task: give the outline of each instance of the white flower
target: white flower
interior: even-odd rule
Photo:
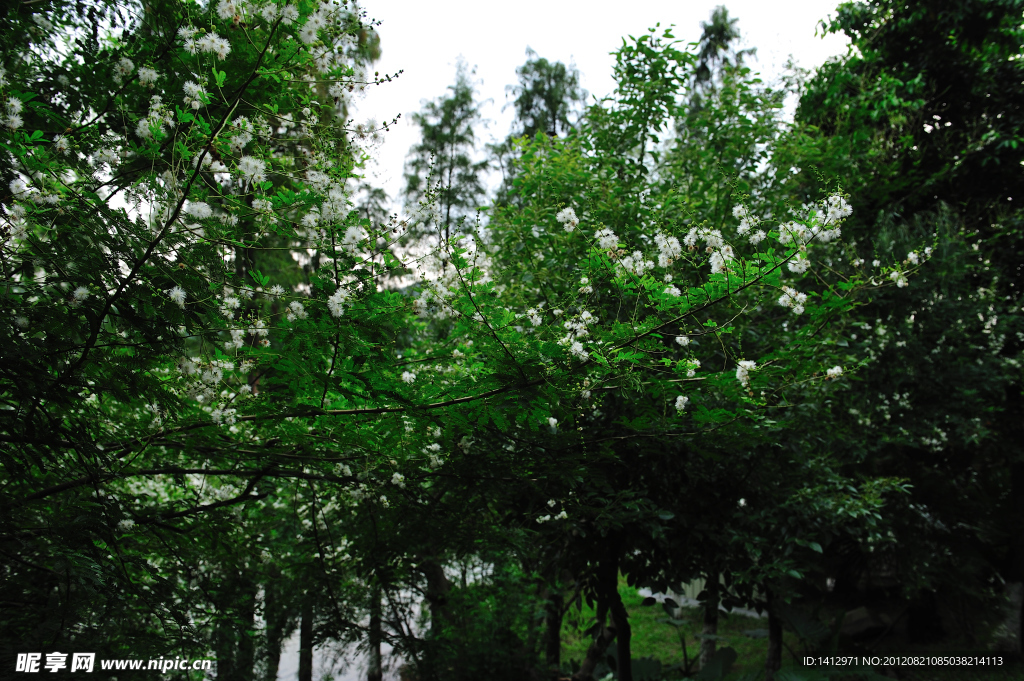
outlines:
[[[148,67],[140,67],[138,73],[139,83],[144,86],[153,87],[159,76],[157,71]]]
[[[572,207],[566,207],[559,212],[556,216],[556,221],[563,224],[565,232],[571,232],[578,226],[579,221]]]
[[[20,114],[23,109],[23,101],[16,97],[10,97],[6,102],[6,108],[8,113],[12,115]]]
[[[744,218],[747,214],[747,209],[743,205],[739,204],[734,207],[732,213],[734,217],[740,219]]]
[[[757,369],[755,361],[742,360],[738,362],[736,373],[736,377],[745,388],[749,383],[749,372]]]
[[[787,266],[790,271],[798,274],[802,274],[808,270],[811,264],[810,260],[806,257],[805,253],[801,251],[796,254],[788,263]]]
[[[613,249],[617,247],[618,243],[618,238],[609,228],[604,228],[599,230],[595,233],[595,237],[598,241],[599,246],[603,249]]]
[[[267,293],[273,296],[282,296],[285,292],[284,288],[280,284],[275,284],[268,289]]]
[[[347,228],[344,236],[341,241],[342,246],[351,253],[354,253],[358,245],[367,239],[368,235],[363,227],[357,225],[353,225]]]
[[[240,158],[238,164],[237,169],[243,176],[247,182],[256,183],[264,182],[266,179],[266,163],[262,160],[247,155]]]
[[[293,4],[289,4],[281,10],[282,22],[285,25],[290,25],[299,18],[299,12],[297,6]]]
[[[90,295],[89,289],[83,286],[78,286],[73,293],[73,304],[77,306],[79,304],[87,299]]]
[[[828,222],[837,222],[842,220],[852,214],[852,209],[842,196],[836,194],[829,197],[826,201],[826,211]]]
[[[202,105],[204,100],[207,96],[205,89],[198,84],[192,81],[187,81],[183,86],[183,90],[185,94],[184,100],[185,104],[197,111]]]
[[[21,128],[24,124],[23,120],[21,116],[17,114],[12,114],[4,119],[4,124],[12,130],[16,130]]]
[[[902,272],[897,270],[890,273],[890,277],[896,284],[900,288],[906,287],[908,285],[908,281]]]
[[[416,374],[412,372],[406,371],[401,374],[401,380],[406,383],[410,384],[414,382],[416,378]]]
[[[302,303],[298,301],[292,301],[289,305],[289,309],[286,315],[287,320],[293,322],[298,319],[306,319],[308,315]]]
[[[840,377],[843,373],[842,367],[837,365],[827,370],[827,379],[835,379]]]
[[[677,287],[673,286],[670,286],[665,289],[664,294],[674,297],[678,297],[681,295],[681,291]]]
[[[686,347],[690,343],[690,339],[686,335],[682,336],[677,336],[674,341],[681,346]]]
[[[405,479],[403,475],[397,472],[393,474],[391,479],[391,483],[401,488],[405,488]]]
[[[758,230],[749,236],[749,241],[752,245],[756,245],[762,241],[766,238],[766,233],[762,230]]]
[[[872,265],[872,266],[877,268],[878,267],[881,265],[880,261],[876,259],[877,260],[873,260]]]
[[[197,219],[205,219],[211,217],[213,213],[212,208],[204,202],[192,202],[185,209],[185,213]]]
[[[687,373],[687,378],[693,378],[696,374],[696,370],[700,368],[701,364],[700,360],[691,359],[687,361],[688,368]]]
[[[676,397],[675,406],[676,410],[680,412],[685,409],[686,405],[689,401],[688,397],[680,395]]]
[[[179,29],[178,34],[179,38],[186,40],[193,38],[197,34],[198,29],[190,26],[184,26]]]
[[[585,359],[588,358],[588,355],[584,348],[583,344],[579,341],[572,341],[569,348],[569,353],[581,359]]]
[[[916,266],[919,264],[919,257],[918,253],[914,252],[910,252],[907,256],[907,261]]]
[[[384,495],[380,495],[379,500],[380,504],[385,508],[389,508],[390,504],[388,498]]]
[[[129,75],[133,72],[135,67],[132,61],[124,57],[122,57],[114,68],[114,79],[120,84],[123,78]]]
[[[68,139],[63,135],[56,135],[53,141],[54,148],[58,153],[67,154],[70,149],[70,145]]]
[[[171,300],[179,306],[184,309],[185,305],[186,293],[180,286],[174,286],[173,288],[166,291]]]
[[[807,295],[799,292],[792,288],[787,286],[782,286],[783,294],[778,300],[779,305],[790,308],[797,315],[801,314],[804,310],[803,306],[807,299]]]
[[[551,429],[556,429],[558,422],[554,417],[549,417],[547,420],[548,424]]]
[[[299,30],[299,36],[303,43],[310,45],[316,42],[318,38],[318,27],[314,21],[309,21]]]

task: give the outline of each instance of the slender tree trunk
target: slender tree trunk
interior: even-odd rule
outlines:
[[[562,619],[563,596],[560,592],[554,591],[549,595],[546,608],[545,658],[548,668],[558,670],[560,666],[560,649],[561,645],[560,634]]]
[[[599,626],[599,631],[589,648],[580,668],[572,677],[572,681],[584,681],[592,678],[595,667],[601,662],[607,648],[615,638],[616,634],[614,627],[606,627],[605,625],[608,609],[608,605],[603,594],[599,594],[598,598],[596,618]]]
[[[380,587],[375,585],[371,590],[369,634],[369,657],[367,681],[382,681],[381,641],[382,637],[381,626],[381,592]]]
[[[241,681],[248,681],[253,679],[255,659],[256,607],[256,602],[258,595],[258,585],[243,578],[240,590],[242,597],[239,606],[240,619],[242,626],[237,633],[238,649],[235,668],[233,677]]]
[[[769,631],[765,681],[773,681],[775,673],[781,668],[783,641],[783,633],[782,620],[775,612],[774,607],[775,603],[770,591],[766,589],[766,593],[768,601],[768,627]]]
[[[719,585],[717,573],[709,576],[705,586],[708,595],[703,614],[703,634],[713,636],[717,635],[719,612]],[[704,669],[710,662],[716,653],[716,643],[715,639],[702,638],[700,646],[700,668]]]
[[[313,671],[313,611],[312,594],[306,594],[303,600],[300,628],[300,643],[299,658],[298,681],[312,681]]]
[[[430,607],[431,615],[431,627],[439,627],[443,620],[450,620],[450,614],[446,608],[448,595],[451,585],[440,563],[432,558],[426,558],[419,564],[419,570],[425,575],[427,582],[427,587],[425,595]]]
[[[599,568],[602,574],[600,578],[609,603],[609,609],[612,623],[616,631],[616,642],[618,657],[618,681],[632,681],[631,648],[631,630],[628,620],[628,616],[621,599],[617,586],[619,554],[619,543],[616,539],[609,542],[609,553],[608,558]]]

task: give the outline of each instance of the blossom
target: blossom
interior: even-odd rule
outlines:
[[[825,203],[827,219],[828,222],[838,222],[852,214],[852,209],[841,195],[837,194],[828,197]]]
[[[4,120],[4,124],[12,130],[16,130],[21,128],[24,124],[23,120],[21,116],[17,114],[11,114]]]
[[[749,235],[748,239],[751,244],[754,245],[758,244],[766,238],[766,233],[762,230],[757,230],[757,231]]]
[[[406,371],[401,374],[401,380],[408,384],[412,384],[416,378],[416,374],[412,372]]]
[[[732,213],[734,217],[740,219],[744,218],[747,214],[747,209],[741,204],[737,204],[733,209]]]
[[[138,73],[139,83],[144,86],[153,87],[159,76],[157,71],[148,67],[140,67]]]
[[[297,7],[293,4],[289,4],[281,10],[282,22],[285,25],[290,25],[299,18],[299,12]]]
[[[618,238],[609,228],[602,228],[595,233],[595,237],[598,241],[599,246],[603,249],[615,249],[618,245]]]
[[[907,286],[908,282],[906,278],[902,272],[897,270],[890,273],[890,278],[896,283],[897,287],[902,288]]]
[[[907,261],[916,266],[919,264],[919,257],[918,253],[914,252],[910,252],[907,256]]]
[[[542,318],[538,310],[532,308],[527,311],[527,315],[531,323],[534,327],[539,326],[542,322]]]
[[[126,57],[122,57],[114,67],[114,75],[115,81],[119,84],[121,83],[123,78],[131,74],[135,68],[134,63]]]
[[[549,417],[547,420],[548,424],[551,429],[555,429],[557,428],[558,420],[553,417]]]
[[[777,301],[780,306],[788,307],[797,315],[802,314],[804,310],[804,304],[807,299],[807,295],[787,286],[782,286],[783,294]]]
[[[736,372],[736,377],[744,387],[747,387],[749,383],[749,372],[757,369],[755,361],[744,360],[738,361]]]
[[[284,288],[280,284],[276,284],[268,289],[267,293],[273,296],[282,296],[285,292]]]
[[[298,319],[306,319],[308,315],[302,303],[298,301],[292,301],[289,305],[288,311],[286,314],[286,318],[290,321],[294,322]]]
[[[75,307],[80,304],[88,298],[90,294],[89,290],[84,286],[79,286],[74,290],[73,295],[73,299],[72,303]]]
[[[197,110],[201,107],[208,95],[204,88],[193,81],[187,81],[183,86],[183,90],[185,94],[184,101],[185,104],[195,110]]]
[[[367,232],[361,226],[353,225],[347,228],[344,236],[341,241],[342,246],[351,253],[355,251],[357,246],[368,238]]]
[[[701,364],[700,360],[691,359],[687,361],[688,370],[687,368],[687,378],[693,378],[696,374],[696,370],[700,368]]]
[[[664,268],[670,266],[674,260],[680,257],[682,250],[679,240],[673,236],[666,236],[663,232],[658,232],[654,238],[655,243],[659,250],[658,266]]]
[[[640,251],[635,251],[631,254],[620,259],[619,264],[622,267],[628,272],[636,276],[640,277],[644,275],[646,271],[653,267],[653,262],[645,259]]]
[[[837,365],[827,370],[827,379],[835,379],[840,377],[843,373],[842,367]]]
[[[395,472],[391,479],[391,483],[401,488],[405,488],[405,477],[401,473]]]
[[[675,402],[675,406],[676,410],[680,412],[684,410],[690,399],[686,396],[681,395],[676,398]]]
[[[678,297],[681,295],[681,291],[677,287],[673,286],[669,286],[663,291],[666,295],[674,297]]]
[[[584,348],[583,344],[579,341],[572,341],[569,348],[569,352],[573,355],[581,359],[586,359],[588,355]]]
[[[192,202],[185,209],[185,213],[197,219],[205,219],[211,217],[213,213],[212,208],[204,202]]]
[[[578,226],[579,221],[572,207],[565,207],[556,216],[556,221],[564,225],[564,230],[567,232],[571,232]]]
[[[686,335],[682,336],[677,336],[674,341],[681,346],[686,347],[690,343],[690,339]]]
[[[171,300],[181,308],[185,307],[186,292],[179,286],[174,286],[173,288],[166,291]]]
[[[255,183],[264,182],[266,179],[266,163],[262,160],[247,155],[240,158],[237,167],[238,171],[242,174],[246,182]]]
[[[10,97],[5,104],[8,113],[12,115],[20,114],[23,109],[23,103],[18,97]]]
[[[70,145],[68,139],[63,135],[56,135],[53,141],[54,148],[58,153],[65,154],[70,150]]]
[[[806,272],[810,268],[811,263],[804,252],[800,251],[787,263],[788,269],[792,272],[799,274]]]

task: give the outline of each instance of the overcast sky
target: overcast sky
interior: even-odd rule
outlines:
[[[384,74],[405,71],[398,80],[373,88],[355,105],[355,120],[389,120],[402,113],[400,124],[385,135],[385,141],[376,152],[377,162],[367,169],[371,183],[385,188],[393,199],[400,193],[405,156],[420,134],[409,114],[421,109],[421,101],[439,98],[454,81],[457,60],[461,57],[475,70],[483,116],[492,121],[488,130],[481,130],[481,143],[506,137],[514,114],[504,89],[517,81],[515,69],[525,62],[527,46],[549,61],[574,62],[581,73],[583,86],[594,98],[610,94],[615,87],[611,76],[614,60],[611,54],[627,35],[639,36],[659,22],[663,29],[673,23],[675,37],[686,42],[697,42],[701,33],[700,22],[709,20],[712,9],[721,2],[705,0],[628,0],[614,4],[558,0],[524,0],[496,3],[467,0],[361,0],[369,18],[380,21],[382,57],[372,68]],[[832,56],[846,52],[845,37],[815,35],[818,22],[834,12],[839,0],[792,0],[782,3],[759,0],[732,0],[724,4],[742,32],[742,47],[757,47],[757,59],[749,63],[767,82],[777,78],[790,55],[804,68],[815,68]]]

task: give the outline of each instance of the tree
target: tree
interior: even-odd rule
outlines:
[[[481,175],[487,168],[487,161],[473,161],[475,149],[475,126],[481,122],[478,104],[475,99],[475,90],[465,63],[460,61],[457,67],[455,83],[449,87],[450,93],[433,102],[424,102],[423,111],[413,114],[413,121],[421,127],[422,140],[410,150],[410,159],[407,163],[405,197],[407,207],[413,208],[426,196],[430,182],[437,182],[438,235],[447,243],[451,236],[462,231],[465,219],[477,209],[486,191]]]

